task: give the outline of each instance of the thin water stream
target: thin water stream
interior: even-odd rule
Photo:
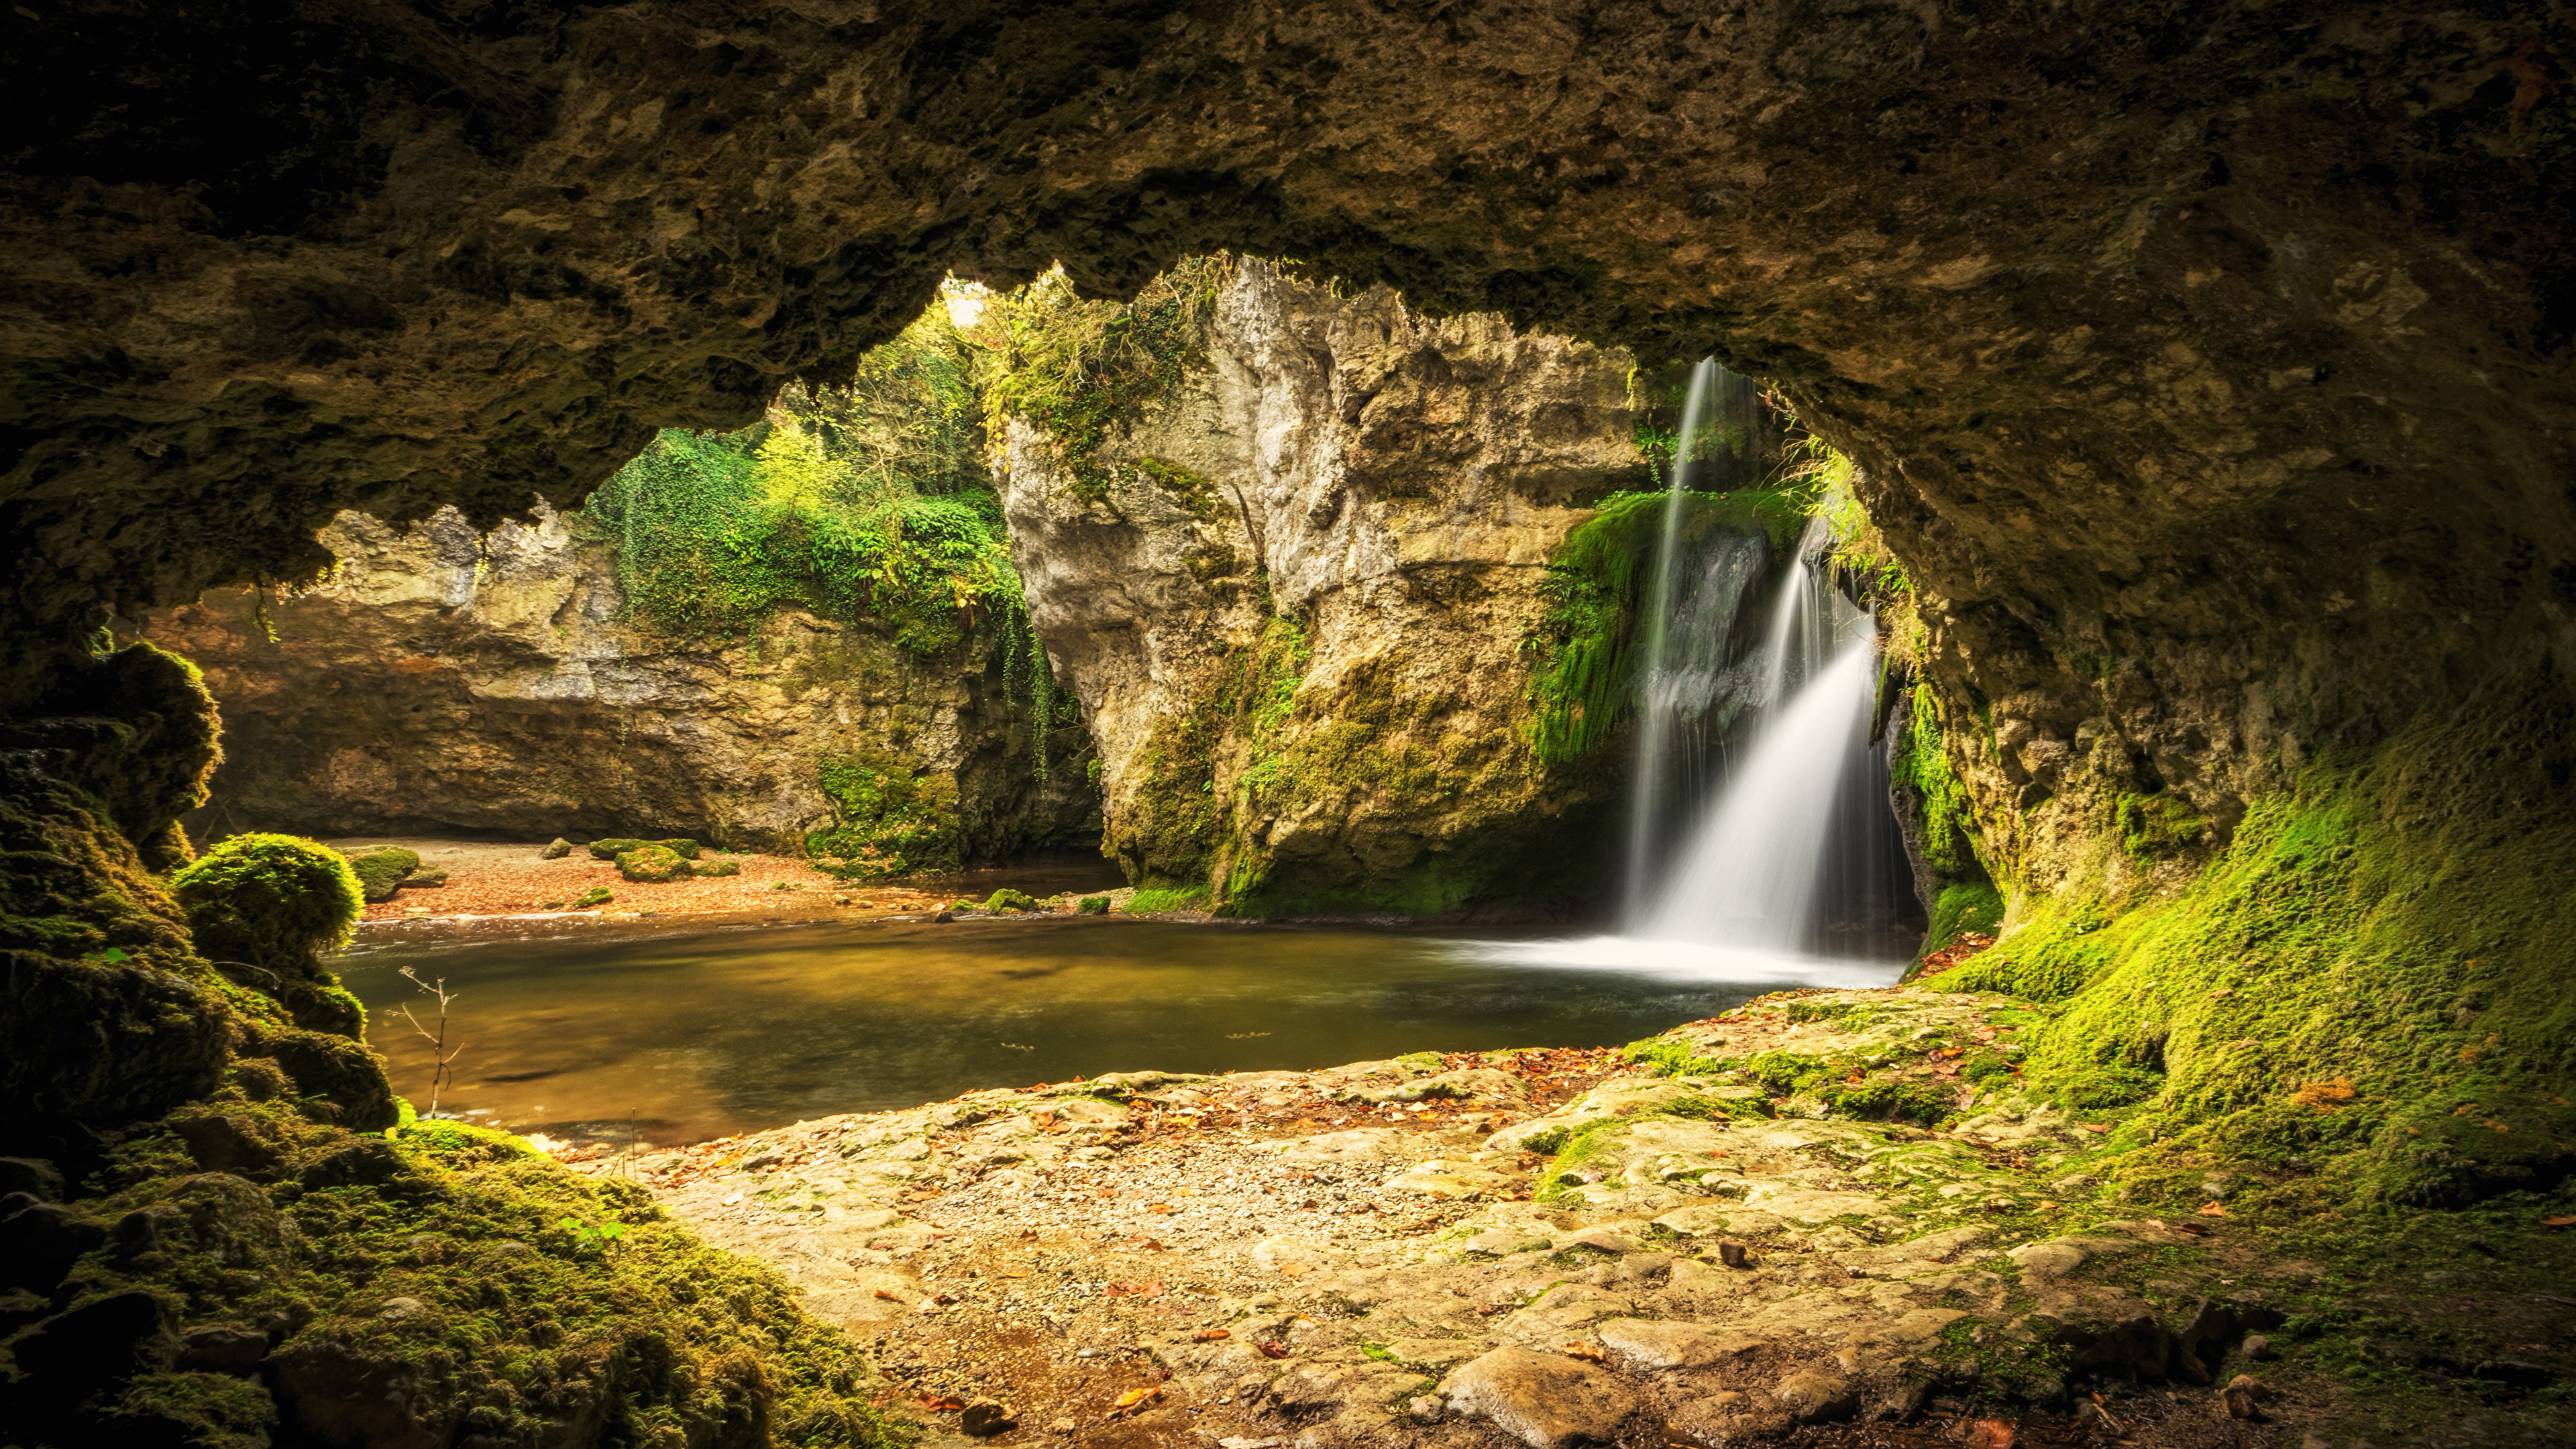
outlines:
[[[1621,1044],[1790,985],[1886,985],[1895,965],[1684,956],[1603,969],[1572,943],[1471,941],[1420,933],[1188,924],[1097,918],[718,926],[584,921],[372,928],[334,964],[369,1010],[371,1042],[388,1056],[398,1092],[427,1104],[431,1053],[398,1012],[435,1008],[398,974],[403,966],[456,992],[449,1037],[464,1046],[441,1110],[522,1132],[683,1142],[840,1113],[911,1106],[974,1089],[1151,1068],[1195,1072],[1324,1066],[1420,1051]]]

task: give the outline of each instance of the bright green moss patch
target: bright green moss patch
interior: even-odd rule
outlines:
[[[1641,616],[1660,543],[1669,496],[1661,491],[1612,494],[1600,502],[1597,514],[1570,532],[1551,560],[1542,590],[1545,609],[1522,643],[1533,659],[1531,741],[1541,761],[1551,764],[1572,760],[1600,744],[1629,712],[1644,634]],[[1719,530],[1761,533],[1776,554],[1793,544],[1813,495],[1802,487],[1687,494],[1681,532],[1683,547],[1695,550]]]
[[[2010,990],[2066,1004],[2036,1039],[2028,1070],[2035,1088],[2062,1094],[2144,1089],[2147,1074],[2163,1074],[2147,1113],[2172,1142],[2255,1158],[2339,1156],[2352,1194],[2434,1205],[2561,1181],[2576,1164],[2576,1121],[2565,1104],[2576,1091],[2576,921],[2566,907],[2576,868],[2576,820],[2564,806],[2576,762],[2576,706],[2563,682],[2547,677],[2420,722],[2374,751],[2310,766],[2297,789],[2254,801],[2222,852],[2179,894],[2124,900],[2072,892],[2038,903],[2028,922],[1982,956],[1934,980],[1940,990]]]
[[[999,411],[1032,422],[1055,440],[1076,497],[1089,502],[1107,498],[1118,466],[1101,460],[1100,450],[1146,403],[1168,392],[1205,353],[1204,319],[1233,271],[1234,259],[1220,255],[1182,259],[1152,280],[1127,304],[1084,300],[1060,270],[991,305],[977,337],[997,350],[999,370],[988,391]],[[1139,470],[1156,484],[1187,496],[1193,491],[1167,463]]]
[[[77,1272],[85,1293],[143,1287],[172,1301],[183,1324],[271,1321],[286,1325],[269,1363],[305,1404],[322,1409],[396,1375],[409,1384],[409,1408],[445,1439],[549,1443],[579,1423],[586,1443],[759,1442],[848,1446],[890,1445],[894,1436],[864,1402],[865,1360],[847,1336],[806,1316],[775,1272],[711,1248],[665,1216],[641,1187],[579,1176],[505,1134],[445,1122],[419,1123],[382,1139],[313,1127],[261,1103],[225,1101],[226,1143],[250,1142],[263,1155],[232,1166],[270,1179],[258,1161],[301,1162],[265,1190],[235,1175],[195,1173],[175,1135],[139,1137],[119,1153],[125,1187],[93,1209],[102,1218],[152,1209],[160,1226],[140,1252],[93,1255]],[[194,1404],[207,1425],[257,1426],[259,1403],[194,1382],[152,1376],[128,1390],[128,1412],[170,1414]]]
[[[846,880],[955,869],[963,849],[958,816],[958,788],[953,775],[937,771],[917,773],[894,756],[881,750],[862,750],[846,756],[826,755],[817,764],[817,778],[839,817],[837,824],[806,839],[808,855],[837,860],[821,868]]]
[[[1123,914],[1152,914],[1205,908],[1208,893],[1203,889],[1184,888],[1172,889],[1138,889],[1122,909]]]

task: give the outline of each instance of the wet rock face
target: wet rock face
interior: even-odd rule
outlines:
[[[710,2],[685,7],[451,12],[321,7],[283,30],[257,6],[207,6],[142,36],[104,4],[56,5],[12,32],[4,79],[42,121],[1,160],[0,249],[9,271],[8,698],[38,691],[52,651],[102,611],[177,602],[211,579],[303,576],[324,560],[309,531],[353,504],[400,518],[454,502],[476,519],[583,493],[660,424],[741,424],[783,377],[849,360],[920,306],[943,268],[1012,281],[1063,257],[1089,285],[1130,290],[1176,256],[1225,245],[1298,257],[1437,309],[1474,308],[1780,379],[1826,433],[1870,465],[1870,503],[1927,593],[1943,679],[1992,703],[1998,802],[2044,802],[2081,758],[2180,787],[2209,809],[2332,743],[2369,738],[2485,670],[2562,646],[2576,586],[2567,458],[2569,63],[2536,19],[2311,3],[2029,17],[1755,4],[1703,19],[1636,5],[1528,4],[1458,13],[1252,4],[1213,11]]]
[[[1625,356],[1557,338],[1522,336],[1493,316],[1427,319],[1382,289],[1345,301],[1247,261],[1224,287],[1206,324],[1206,360],[1097,454],[1115,480],[1103,498],[1085,498],[1056,440],[1023,420],[1008,425],[1003,497],[1034,622],[1061,677],[1078,693],[1101,754],[1106,847],[1141,882],[1211,887],[1217,905],[1248,911],[1304,913],[1363,906],[1432,911],[1491,894],[1546,895],[1589,883],[1560,842],[1602,797],[1597,765],[1546,766],[1531,746],[1528,635],[1541,617],[1546,563],[1594,497],[1650,480],[1631,444]]]
[[[869,631],[787,610],[768,621],[756,639],[721,647],[662,641],[622,622],[613,571],[602,546],[577,541],[565,518],[543,509],[532,525],[505,525],[485,539],[453,511],[410,529],[344,514],[323,535],[342,565],[323,590],[264,604],[278,637],[271,641],[247,592],[220,591],[146,621],[147,634],[203,665],[224,720],[227,761],[214,780],[217,803],[190,824],[204,831],[269,828],[334,835],[414,830],[690,834],[790,851],[835,817],[816,770],[821,756],[862,754],[957,779],[959,828],[969,856],[1092,842],[1097,817],[1073,731],[1062,732],[1049,786],[1035,781],[1026,706],[1001,680],[997,641],[979,636],[964,659],[923,662]]]

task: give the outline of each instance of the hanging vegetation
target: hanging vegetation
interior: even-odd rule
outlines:
[[[972,335],[977,344],[992,349],[994,369],[986,394],[999,413],[1026,419],[1046,432],[1061,455],[1075,495],[1088,502],[1106,498],[1120,466],[1102,461],[1097,453],[1116,424],[1171,387],[1205,354],[1205,319],[1236,266],[1234,257],[1219,255],[1184,259],[1148,283],[1131,304],[1084,300],[1059,268],[1009,296],[996,297]]]

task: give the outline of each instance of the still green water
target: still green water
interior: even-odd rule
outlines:
[[[404,965],[454,991],[449,1040],[463,1045],[440,1110],[524,1132],[683,1142],[838,1113],[906,1107],[972,1090],[1148,1068],[1196,1072],[1325,1066],[1416,1051],[1622,1044],[1784,986],[1885,984],[1898,967],[1742,958],[1676,961],[1575,942],[1486,943],[1391,931],[1255,927],[1060,917],[1038,920],[829,922],[727,928],[587,920],[372,928],[334,964],[369,1009],[369,1040],[390,1059],[398,1092],[426,1106],[432,1053],[398,1012],[406,1004],[433,1021],[436,1007],[398,974]]]

